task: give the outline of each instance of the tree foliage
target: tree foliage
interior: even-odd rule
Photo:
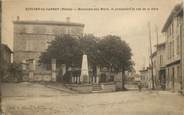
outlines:
[[[122,41],[120,37],[111,35],[107,35],[109,36],[105,36],[104,39],[100,40],[100,42],[98,44],[98,48],[99,54],[101,58],[101,63],[103,66],[107,66],[111,69],[112,68],[116,70],[118,72],[122,71],[122,90],[126,90],[125,85],[125,73],[126,69],[128,71],[132,70],[133,64],[131,57],[132,57],[131,49],[128,44],[124,41]]]
[[[12,63],[8,66],[7,71],[7,72],[3,77],[2,81],[9,82],[16,82],[14,81],[19,82],[23,80],[23,72],[21,64],[17,63]]]
[[[100,64],[103,64],[107,66],[112,66],[115,70],[120,71],[122,70],[120,69],[124,69],[124,71],[126,70],[130,70],[132,66],[132,64],[133,64],[131,59],[132,55],[131,50],[128,44],[124,41],[122,41],[120,37],[111,35],[107,35],[109,36],[105,36],[102,40],[101,39],[98,45],[99,54],[101,58],[101,62],[103,62]]]
[[[98,46],[99,38],[98,38],[91,34],[86,34],[88,35],[84,35],[82,38],[81,36],[79,40],[80,46],[80,48],[83,53],[87,54],[89,63],[93,65],[97,65],[98,61],[97,62],[98,58],[98,51],[97,53],[98,49]]]
[[[40,56],[40,61],[43,63],[49,64],[50,63],[52,58],[55,58],[57,60],[57,64],[66,64],[68,67],[72,65],[79,65],[81,60],[81,56],[82,54],[80,48],[79,40],[74,37],[73,37],[69,35],[60,35],[62,36],[57,36],[56,39],[51,42],[46,52],[42,53],[41,58]]]

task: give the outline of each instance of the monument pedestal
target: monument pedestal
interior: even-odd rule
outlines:
[[[80,77],[80,83],[86,83],[84,84],[89,83],[90,83],[89,75],[88,68],[88,64],[87,55],[84,54],[82,60],[81,74]]]

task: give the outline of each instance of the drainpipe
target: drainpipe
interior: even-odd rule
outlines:
[[[183,90],[184,86],[184,52],[183,47],[184,49],[184,31],[183,33],[184,29],[184,16],[183,18],[184,14],[184,0],[183,0],[182,4],[182,7],[183,11],[182,9],[183,13],[181,27],[180,31],[182,28],[181,35],[181,39],[180,37],[181,41],[181,47],[180,45],[181,49],[180,47],[181,51],[180,50],[181,54],[180,52],[181,57],[181,76],[182,80],[181,81],[181,89],[183,94],[184,92]]]

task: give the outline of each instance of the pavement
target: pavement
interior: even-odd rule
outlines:
[[[27,82],[23,83],[6,83],[2,84],[2,108],[5,114],[6,115],[184,115],[184,96],[179,95],[178,93],[174,93],[167,91],[144,91],[140,92],[136,91],[114,92],[108,93],[100,93],[80,94],[73,92],[68,91],[65,87],[60,86],[60,89],[55,88],[51,87],[48,87],[48,85],[36,83],[30,83]],[[51,83],[50,85],[53,86]]]

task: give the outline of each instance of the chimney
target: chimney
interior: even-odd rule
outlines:
[[[66,22],[69,23],[70,23],[70,17],[66,17]]]
[[[19,15],[18,17],[17,15],[17,21],[21,20],[20,19]]]

